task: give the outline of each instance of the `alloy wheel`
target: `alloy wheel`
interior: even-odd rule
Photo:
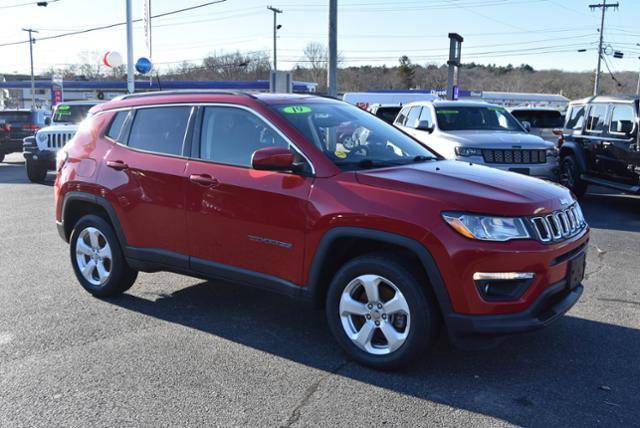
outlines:
[[[340,298],[339,313],[344,331],[351,341],[360,349],[370,354],[377,355],[386,355],[395,351],[403,345],[407,339],[411,324],[410,312],[407,300],[397,286],[387,279],[381,276],[368,274],[359,276],[351,281],[345,288]]]
[[[75,252],[77,265],[84,279],[94,286],[98,287],[104,285],[111,275],[113,264],[113,258],[110,246],[106,238],[102,232],[96,228],[92,227],[87,227],[81,231],[76,242]]]

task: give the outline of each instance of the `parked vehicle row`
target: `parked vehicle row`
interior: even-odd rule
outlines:
[[[511,155],[493,153],[494,160],[501,156],[506,169],[521,167],[540,172],[524,159],[524,150],[540,150],[537,160],[548,162],[547,145],[528,147],[530,137],[508,112],[487,105],[442,103],[405,105],[397,123],[406,133],[347,103],[314,96],[197,92],[131,94],[98,106],[57,156],[55,191],[56,218],[59,234],[69,245],[71,263],[80,284],[95,296],[110,296],[130,289],[139,271],[165,270],[263,288],[324,306],[329,327],[341,347],[356,361],[378,368],[398,368],[422,356],[443,328],[453,343],[460,346],[484,346],[510,334],[534,330],[554,322],[574,305],[581,295],[589,230],[578,204],[568,189],[542,180],[470,162],[449,161],[440,151],[457,158],[485,160],[486,154],[463,156],[464,132],[487,132],[487,141],[508,134]],[[434,137],[433,150],[407,134],[419,131]]]

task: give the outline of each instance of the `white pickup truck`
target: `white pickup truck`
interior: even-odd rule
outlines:
[[[23,155],[26,160],[26,169],[29,180],[33,182],[44,182],[48,170],[55,170],[56,153],[75,135],[78,125],[88,115],[90,108],[99,103],[99,101],[74,101],[59,104],[55,107],[53,115],[46,127],[39,130],[35,136],[24,138],[23,143]]]

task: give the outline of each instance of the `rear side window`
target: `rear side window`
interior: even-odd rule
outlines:
[[[575,105],[570,107],[570,109],[567,113],[567,117],[566,122],[564,127],[567,129],[576,130],[582,129],[584,123],[586,106],[584,105]]]
[[[601,133],[605,129],[606,119],[608,108],[607,104],[593,104],[589,110],[587,120],[587,124],[586,131],[594,133]]]
[[[130,134],[128,144],[130,147],[141,150],[172,155],[181,155],[184,140],[191,111],[191,107],[186,106],[184,107],[164,107],[140,109],[136,112]]]
[[[121,141],[121,137],[123,126],[129,112],[127,111],[121,111],[116,113],[106,134],[106,136],[116,141]]]

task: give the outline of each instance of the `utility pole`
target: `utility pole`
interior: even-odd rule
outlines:
[[[282,10],[268,5],[267,9],[273,12],[273,66],[274,72],[277,71],[277,30],[282,27],[277,24],[277,15],[282,13]]]
[[[34,72],[33,49],[33,44],[35,41],[33,37],[32,38],[32,33],[37,33],[39,32],[30,28],[21,30],[28,32],[29,36],[30,58],[31,80],[31,109],[34,110],[35,108],[35,83]]]
[[[602,3],[588,5],[591,10],[600,9],[602,13],[601,16],[600,35],[599,39],[598,52],[597,68],[596,69],[594,89],[594,96],[597,96],[599,92],[600,78],[601,64],[603,52],[602,49],[603,45],[603,41],[604,23],[606,10],[609,8],[618,8],[620,3],[611,4],[607,4],[607,0],[603,0]]]
[[[337,97],[337,8],[338,10],[337,0],[330,0],[329,15],[329,31],[328,54],[328,72],[327,79],[328,95],[332,97]]]
[[[126,0],[126,22],[127,44],[127,85],[128,93],[135,93],[134,67],[133,53],[132,16],[132,4],[131,0]]]

